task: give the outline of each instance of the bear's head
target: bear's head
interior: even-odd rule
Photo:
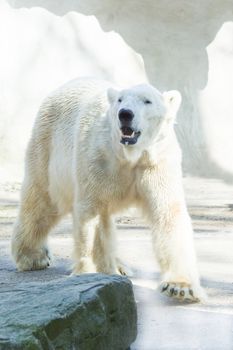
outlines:
[[[142,84],[120,91],[110,88],[108,91],[108,98],[110,105],[110,114],[112,128],[112,132],[115,142],[121,143],[125,150],[131,151],[133,150],[142,151],[166,138],[173,126],[177,112],[181,102],[181,94],[177,91],[169,91],[162,94],[155,88],[148,84]]]

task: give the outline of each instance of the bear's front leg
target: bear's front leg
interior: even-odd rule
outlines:
[[[118,262],[115,255],[115,249],[116,245],[115,241],[114,226],[107,209],[98,213],[93,208],[97,208],[94,201],[92,201],[92,209],[90,206],[79,200],[79,204],[75,208],[73,217],[74,219],[74,235],[75,245],[74,254],[75,264],[73,274],[77,274],[95,272],[110,274],[116,274],[123,271],[119,271]],[[90,231],[92,228],[91,219],[96,216],[98,216],[98,222],[95,226],[95,232],[93,246],[91,247],[89,240]]]
[[[168,296],[176,298],[180,300],[184,300],[196,302],[201,300],[202,294],[199,281],[193,238],[193,233],[190,219],[186,209],[184,203],[180,202],[172,202],[174,203],[169,203],[165,206],[161,206],[157,208],[153,224],[153,241],[154,247],[163,275],[163,281],[161,284],[161,292]]]
[[[119,273],[116,256],[116,250],[115,231],[114,224],[109,214],[107,209],[103,211],[99,217],[99,222],[96,227],[92,255],[98,272],[109,274],[115,274]]]
[[[199,277],[194,246],[192,224],[187,210],[180,178],[170,176],[166,176],[166,172],[159,174],[152,171],[149,175],[144,177],[141,182],[142,186],[141,191],[144,195],[144,205],[145,211],[152,225],[152,235],[153,247],[163,275],[160,291],[166,295],[183,301],[185,300],[193,302],[201,301],[205,295],[200,286]]]
[[[118,258],[116,256],[116,247],[115,226],[112,218],[107,209],[101,212],[99,216],[99,222],[95,230],[95,235],[92,253],[93,260],[96,266],[96,271],[102,273],[111,274],[132,275],[132,271]]]
[[[175,201],[171,202],[167,201],[161,205],[157,203],[157,207],[153,216],[152,223],[153,244],[154,246],[155,252],[163,274],[163,280],[160,287],[160,291],[166,295],[180,300],[184,300],[193,302],[197,302],[201,300],[203,295],[200,285],[193,239],[193,232],[190,218],[184,202],[180,201]],[[163,197],[165,201],[164,194]]]
[[[91,231],[93,224],[91,220],[95,218],[96,214],[95,210],[88,203],[83,200],[79,199],[78,203],[74,203],[73,216],[73,228],[74,244],[73,255],[74,263],[72,275],[87,273],[96,273],[96,268],[93,262],[91,255],[91,246],[90,241]]]

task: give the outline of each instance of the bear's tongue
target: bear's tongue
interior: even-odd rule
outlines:
[[[122,136],[131,138],[134,137],[135,132],[129,127],[125,126],[121,128],[122,134]]]
[[[140,136],[141,132],[136,132],[132,129],[129,127],[128,127],[125,126],[121,128],[121,140],[120,142],[125,145],[134,145],[137,141],[138,137]]]

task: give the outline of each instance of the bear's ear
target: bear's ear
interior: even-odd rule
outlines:
[[[109,103],[112,104],[116,99],[118,95],[118,91],[112,88],[109,88],[107,91],[107,95]]]
[[[176,90],[173,90],[165,92],[164,91],[163,96],[164,102],[167,109],[166,116],[169,120],[170,119],[174,120],[175,118],[181,103],[182,99],[180,92]]]

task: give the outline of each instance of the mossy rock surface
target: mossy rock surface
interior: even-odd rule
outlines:
[[[135,339],[137,330],[137,319],[136,306],[131,283],[126,277],[116,276],[108,276],[100,274],[87,274],[82,276],[70,277],[43,283],[39,282],[33,283],[8,284],[1,283],[0,292],[0,350],[14,349],[33,350],[41,349],[77,350],[126,350]]]

